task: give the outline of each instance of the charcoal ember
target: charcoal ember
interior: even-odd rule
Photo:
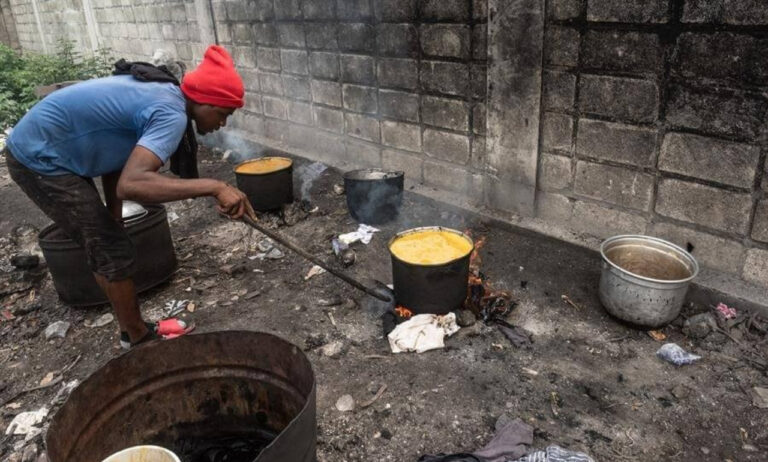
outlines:
[[[263,450],[277,436],[274,432],[260,431],[252,436],[229,436],[205,438],[206,437],[184,438],[176,441],[173,452],[179,455],[182,462],[251,462],[256,459]]]
[[[468,327],[474,325],[476,321],[476,317],[474,313],[469,310],[463,309],[457,311],[456,315],[456,319],[457,323],[460,327]]]

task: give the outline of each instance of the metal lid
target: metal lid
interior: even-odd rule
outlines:
[[[148,214],[148,210],[138,203],[133,201],[123,201],[122,210],[122,217],[125,222],[134,222],[142,218]]]

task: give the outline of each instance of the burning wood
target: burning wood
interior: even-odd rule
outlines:
[[[468,283],[467,297],[465,301],[465,308],[471,311],[478,317],[486,321],[490,320],[496,317],[504,317],[516,304],[512,299],[511,292],[504,290],[495,290],[488,279],[480,270],[482,262],[480,251],[488,239],[484,236],[475,240],[475,246],[471,254],[469,267],[470,271]],[[470,234],[467,230],[466,234]]]
[[[395,311],[396,315],[402,320],[406,320],[411,318],[413,316],[413,312],[409,309],[403,306],[396,306]]]

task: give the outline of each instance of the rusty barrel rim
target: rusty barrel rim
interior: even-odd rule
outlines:
[[[475,248],[475,243],[473,239],[465,233],[455,229],[441,226],[426,226],[408,229],[397,233],[388,241],[387,248],[392,258],[405,265],[416,267],[422,267],[426,268],[447,266],[464,259],[471,255]],[[419,264],[406,261],[396,256],[394,252],[391,249],[392,244],[401,237],[428,231],[440,231],[449,232],[460,236],[467,240],[471,247],[469,251],[456,258],[444,262],[432,264]]]
[[[292,169],[294,162],[293,160],[287,157],[281,156],[267,156],[258,158],[255,159],[251,159],[241,162],[235,166],[233,170],[236,175],[253,176],[262,176],[269,175],[281,172],[290,169]],[[264,172],[238,172],[238,169],[242,166],[247,164],[254,163],[263,162],[272,159],[276,159],[288,161],[288,165],[277,169]]]

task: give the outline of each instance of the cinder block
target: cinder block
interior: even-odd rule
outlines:
[[[422,20],[431,21],[446,21],[465,22],[469,20],[469,0],[421,0],[421,16]]]
[[[648,129],[634,126],[581,118],[579,122],[579,127],[577,139],[577,153],[582,156],[593,157],[645,167],[652,166],[657,152],[658,132],[654,129]]]
[[[377,95],[377,91],[375,87],[369,87],[347,84],[342,85],[343,103],[345,108],[352,111],[373,114],[378,113]]]
[[[378,61],[378,67],[377,72],[379,85],[383,87],[400,88],[414,90],[418,87],[418,61],[409,59],[381,58]]]
[[[655,122],[658,117],[659,89],[655,82],[644,80],[594,75],[581,75],[580,86],[579,108],[584,112],[636,122]]]
[[[311,85],[312,99],[314,102],[331,106],[342,107],[341,86],[339,83],[316,80],[312,80]]]
[[[262,97],[259,93],[250,93],[245,95],[245,104],[244,109],[252,113],[257,114],[263,114]]]
[[[281,69],[280,50],[276,48],[271,48],[259,47],[257,50],[257,61],[259,65],[259,69],[263,71],[280,71]]]
[[[283,100],[279,98],[270,96],[262,96],[264,115],[275,118],[282,119],[286,119],[286,111],[285,104]]]
[[[371,20],[373,16],[373,12],[370,0],[337,0],[336,9],[338,18],[342,20],[354,20],[367,21]]]
[[[470,175],[466,168],[451,164],[447,164],[430,160],[424,160],[424,183],[429,186],[433,186],[442,190],[458,193],[467,194],[469,187],[469,179]]]
[[[684,227],[668,223],[654,223],[649,232],[653,236],[667,240],[685,249],[690,245],[693,249],[691,253],[701,265],[731,273],[739,274],[743,266],[745,249],[741,243]]]
[[[428,96],[422,96],[422,119],[423,123],[439,127],[460,131],[469,131],[469,110],[468,106],[465,102],[458,100]]]
[[[373,53],[376,41],[376,31],[372,25],[361,23],[340,23],[338,26],[338,45],[340,50],[350,52]]]
[[[260,92],[259,74],[258,70],[248,69],[237,70],[243,81],[246,91],[255,92]]]
[[[487,66],[484,64],[471,64],[470,69],[470,93],[472,98],[484,100],[487,93]]]
[[[312,126],[313,124],[313,117],[312,108],[310,104],[304,102],[292,101],[287,101],[287,110],[288,120],[305,125]]]
[[[547,0],[546,8],[547,10],[547,16],[549,19],[562,20],[574,19],[580,16],[582,11],[582,0]]]
[[[365,142],[355,140],[347,137],[344,141],[345,149],[345,161],[353,165],[361,167],[377,168],[381,168],[381,150],[378,146]]]
[[[260,81],[261,91],[266,94],[269,94],[279,96],[283,96],[283,88],[282,84],[283,82],[282,78],[280,74],[272,73],[260,73]]]
[[[702,77],[727,80],[737,84],[746,83],[756,85],[768,85],[768,66],[762,65],[762,57],[768,55],[768,39],[759,39],[749,35],[726,32],[714,33],[683,33],[678,38],[672,68],[673,73],[681,77],[694,79]]]
[[[543,74],[542,105],[544,109],[553,110],[569,110],[573,109],[575,98],[576,76],[570,73],[553,71],[545,71]]]
[[[249,44],[253,39],[251,26],[244,23],[232,24],[232,36],[234,43],[242,45]],[[163,25],[163,33],[164,39],[168,40],[175,37],[175,32],[172,25]]]
[[[273,20],[275,16],[274,13],[273,2],[270,0],[248,0],[245,4],[245,8],[247,21],[269,21]],[[189,19],[196,18],[196,16],[193,16]]]
[[[390,121],[381,121],[381,128],[382,144],[404,150],[420,152],[422,144],[421,141],[421,128],[419,125]]]
[[[316,78],[335,80],[339,79],[339,55],[335,53],[323,52],[310,52],[310,71],[312,76]]]
[[[229,20],[236,21],[247,21],[245,6],[245,2],[241,1],[229,1],[225,2],[226,16]],[[171,10],[164,6],[157,11],[157,16],[160,21],[169,21]]]
[[[683,12],[682,21],[686,23],[708,23],[738,25],[764,25],[768,23],[768,11],[765,7],[765,3],[761,0],[726,0],[690,1],[685,2]]]
[[[486,105],[483,103],[478,103],[473,106],[472,128],[472,132],[477,135],[485,135],[487,122],[486,121]]]
[[[421,49],[425,56],[438,57],[446,57],[462,59],[468,59],[470,54],[470,30],[469,26],[461,24],[425,24],[420,27],[420,33]]]
[[[573,213],[573,201],[569,198],[563,195],[538,191],[536,195],[535,206],[535,213],[536,217],[551,222],[557,223],[565,227],[571,221]]]
[[[764,132],[765,115],[768,111],[768,103],[765,98],[745,92],[736,91],[724,92],[714,89],[709,92],[699,90],[695,91],[681,86],[672,86],[668,94],[666,121],[674,127],[686,128],[718,135],[728,136],[751,140],[757,137]]]
[[[382,152],[382,168],[393,171],[404,171],[406,180],[413,181],[420,184],[423,180],[422,169],[424,163],[422,158],[414,154],[385,148]]]
[[[487,24],[477,24],[472,27],[472,58],[476,60],[486,60],[488,55],[487,47],[487,41],[488,35]]]
[[[571,187],[573,175],[572,170],[572,159],[569,157],[541,153],[540,158],[538,177],[538,185],[540,189],[544,191],[563,190]]]
[[[546,30],[544,42],[544,60],[545,64],[559,66],[574,67],[578,64],[580,39],[578,30],[565,27],[551,26]]]
[[[380,115],[399,120],[415,122],[419,122],[419,100],[418,95],[410,93],[388,90],[379,90],[379,105]]]
[[[302,18],[300,0],[281,0],[274,2],[274,11],[276,19],[281,20],[293,20]]]
[[[378,22],[402,22],[400,23],[416,22],[417,16],[417,0],[373,0],[374,4],[375,16]]]
[[[486,137],[480,136],[474,136],[471,141],[471,166],[476,169],[481,170],[485,170],[487,167],[487,141]]]
[[[576,167],[576,173],[574,189],[577,193],[585,196],[625,207],[644,211],[649,210],[654,182],[653,176],[619,167],[592,163],[584,161],[578,161]]]
[[[598,204],[574,199],[572,219],[569,227],[575,231],[601,238],[606,238],[614,235],[623,234],[645,234],[646,224],[646,220],[643,216],[625,212]]]
[[[281,46],[286,47],[303,48],[305,45],[304,29],[301,24],[291,23],[279,23],[277,27],[279,42]]]
[[[309,78],[289,75],[282,75],[284,94],[291,98],[301,100],[308,101],[312,101]]]
[[[707,137],[678,133],[669,133],[665,136],[659,161],[659,168],[665,171],[744,188],[751,189],[757,172],[760,158],[760,148],[756,146],[729,142]]]
[[[541,147],[545,150],[550,150],[570,152],[572,147],[573,125],[573,118],[567,115],[558,113],[546,112],[542,114],[541,127]]]
[[[419,46],[417,30],[415,26],[411,24],[393,24],[383,23],[376,26],[376,45],[379,56],[404,57],[417,57],[419,52]]]
[[[768,251],[766,250],[754,248],[747,251],[747,258],[744,267],[743,274],[743,278],[748,281],[765,286],[768,285]]]
[[[473,0],[473,4],[472,8],[473,10],[472,17],[477,21],[488,21],[488,0]]]
[[[346,133],[350,136],[367,140],[372,142],[379,143],[380,141],[380,134],[379,121],[372,117],[359,114],[349,113],[345,113],[345,119]]]
[[[237,67],[255,68],[257,61],[256,55],[251,47],[241,46],[231,48],[231,50],[233,59]]]
[[[338,49],[337,34],[337,25],[332,23],[306,23],[304,24],[307,47],[312,50],[334,50]]]
[[[666,23],[669,19],[669,0],[635,0],[631,1],[619,0],[589,0],[587,7],[587,19],[590,21],[611,22],[632,23]]]
[[[314,111],[315,125],[321,129],[343,134],[344,128],[344,114],[342,111],[319,106],[314,106]]]
[[[375,58],[369,56],[357,55],[340,55],[341,73],[341,78],[343,82],[356,83],[366,85],[375,85],[376,81],[375,68]]]
[[[442,160],[459,164],[465,164],[469,160],[470,148],[469,138],[467,136],[431,129],[425,129],[423,136],[423,151],[430,156]]]
[[[766,243],[768,243],[768,199],[764,199],[759,202],[756,209],[754,222],[751,236],[754,240]]]
[[[467,65],[459,63],[436,61],[422,61],[420,69],[420,80],[422,88],[428,92],[434,92],[459,96],[467,96],[469,89],[469,70]]]
[[[656,213],[682,221],[701,225],[713,229],[744,235],[748,234],[749,215],[752,205],[752,199],[750,194],[733,192],[689,182],[667,178],[660,180],[656,208]]]
[[[308,75],[308,55],[306,51],[300,50],[291,50],[283,49],[281,52],[281,62],[283,71],[289,73],[304,75]]]
[[[591,30],[586,33],[584,43],[584,49],[582,57],[582,64],[584,68],[605,71],[634,72],[655,72],[661,75],[663,60],[663,50],[657,34],[629,31],[617,31]]]
[[[331,19],[335,19],[335,2],[327,0],[302,0],[302,10],[304,19],[311,19],[316,20]],[[281,1],[283,0],[276,0]]]

